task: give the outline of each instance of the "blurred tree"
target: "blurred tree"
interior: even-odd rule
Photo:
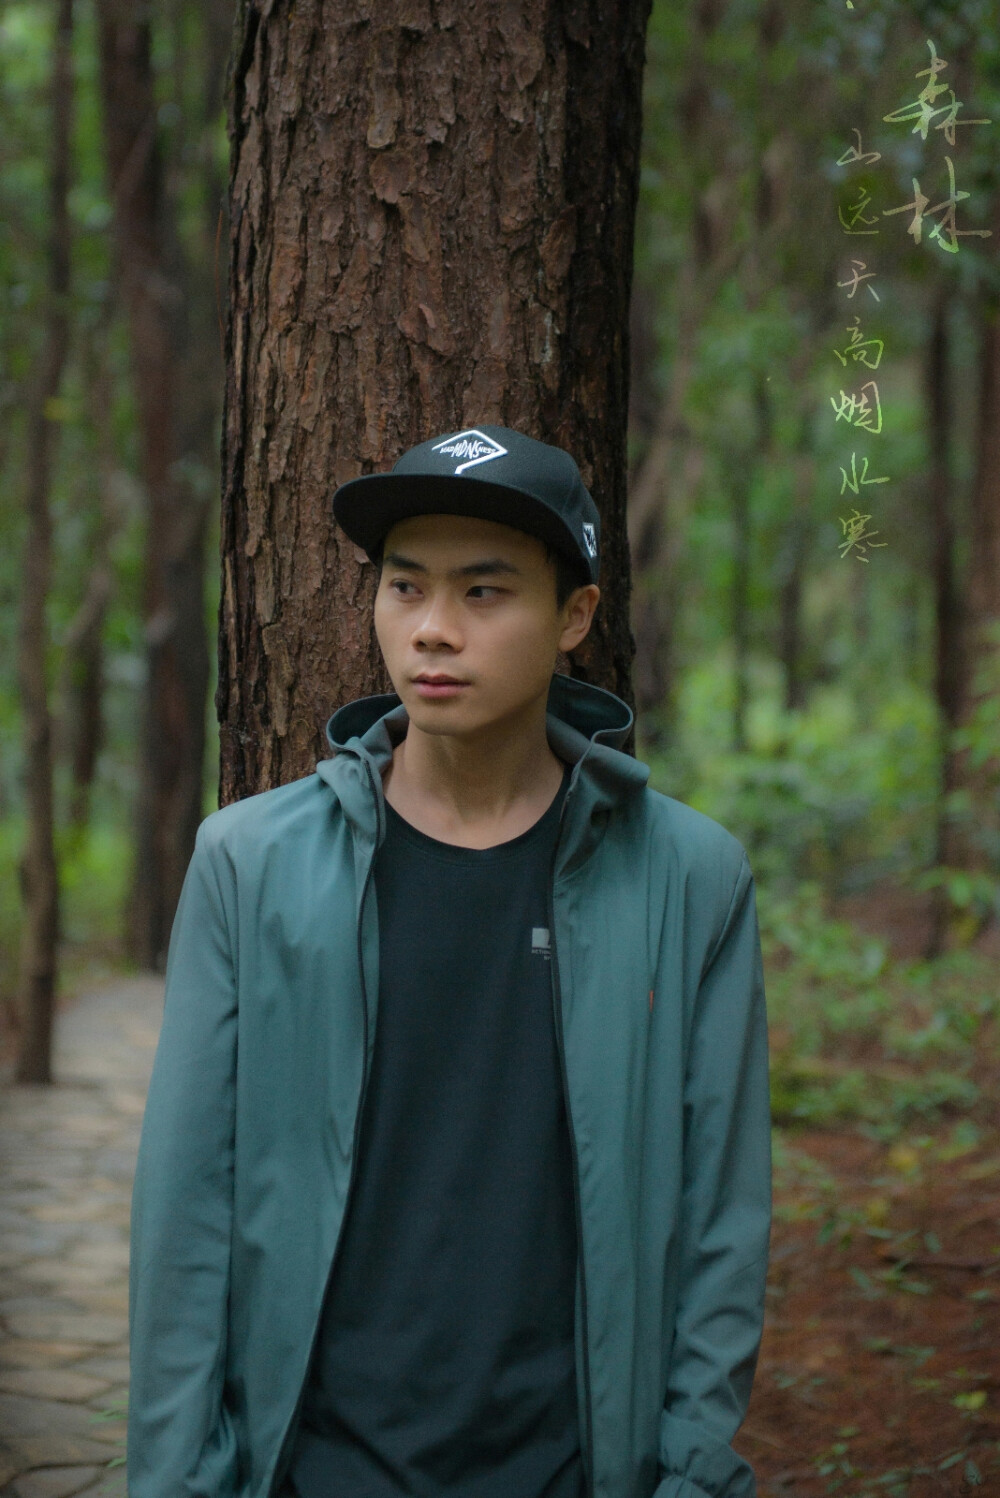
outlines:
[[[142,471],[148,512],[143,595],[147,663],[139,776],[136,862],[130,914],[133,955],[145,966],[160,966],[164,961],[172,918],[202,812],[205,712],[209,667],[204,608],[204,548],[210,487],[199,481],[214,441],[219,356],[209,293],[212,281],[209,255],[186,259],[177,221],[180,206],[167,190],[152,52],[154,8],[147,0],[97,0],[101,83],[109,180],[113,198],[118,281],[129,324]],[[228,6],[217,0],[207,8],[207,62],[195,109],[199,126],[218,106]],[[174,64],[181,76],[174,107],[182,119],[185,50],[182,8],[172,7]]]
[[[344,15],[326,0],[304,0],[293,8],[241,4],[237,25],[230,134],[232,246],[223,459],[223,592],[220,628],[221,799],[226,802],[304,774],[324,752],[322,723],[339,702],[386,685],[369,619],[375,574],[333,525],[329,499],[339,481],[390,465],[404,448],[439,431],[498,420],[572,450],[603,514],[603,600],[592,635],[571,664],[573,672],[629,696],[628,562],[624,518],[629,293],[640,130],[640,90],[648,0],[617,0],[603,7],[505,10],[482,4],[431,9],[399,3]]]
[[[94,488],[96,499],[90,539],[89,571],[81,600],[64,634],[59,700],[71,772],[71,789],[68,822],[78,836],[89,823],[92,789],[103,739],[104,638],[106,619],[114,584],[110,555],[111,543],[116,526],[116,508],[113,496],[115,448],[112,426],[113,391],[107,353],[112,308],[111,297],[106,297],[98,325],[81,330],[82,358],[90,420],[96,437]]]
[[[27,403],[26,480],[27,525],[23,557],[18,666],[24,745],[24,781],[28,823],[21,870],[24,909],[20,988],[20,1033],[16,1077],[19,1082],[46,1083],[51,1081],[51,1051],[59,926],[58,873],[54,841],[52,735],[48,685],[48,632],[46,614],[52,571],[52,530],[50,488],[54,440],[59,428],[56,406],[70,343],[71,232],[68,203],[70,185],[73,90],[72,54],[73,0],[57,0],[52,54],[48,272],[44,335],[38,366]]]
[[[980,107],[986,87],[1000,85],[996,4],[965,5],[957,15],[947,15],[934,3],[920,6],[921,19],[934,28],[945,75],[964,114],[983,122],[950,148],[965,188],[977,188],[987,203],[987,213],[975,212],[977,231],[988,237],[967,239],[953,258],[962,274],[937,266],[928,294],[929,328],[926,347],[924,383],[929,435],[928,494],[932,541],[931,560],[935,609],[934,689],[937,707],[939,784],[931,860],[936,869],[925,955],[933,958],[949,944],[954,932],[955,890],[967,887],[969,874],[1000,874],[1000,740],[996,734],[997,714],[985,699],[995,695],[998,684],[1000,609],[1000,448],[997,437],[1000,420],[1000,386],[997,379],[996,315],[1000,292],[1000,159],[996,133],[1000,126],[996,108]],[[977,416],[966,436],[970,459],[959,467],[962,432],[958,407],[963,394]],[[978,359],[964,356],[969,331],[978,347]],[[968,317],[957,334],[956,313],[963,304]],[[961,231],[972,227],[960,208],[956,225]]]
[[[947,749],[946,789],[957,794],[960,809],[943,818],[939,834],[939,863],[971,871],[1000,873],[1000,705],[997,694],[1000,683],[1000,310],[1000,273],[982,278],[973,293],[975,322],[979,330],[979,355],[975,363],[978,399],[974,437],[974,464],[970,489],[970,556],[967,587],[963,589],[962,673],[957,685],[951,722],[959,727]],[[991,221],[996,241],[1000,245],[1000,191],[996,193]]]
[[[662,92],[666,75],[674,86],[668,94],[669,123],[654,115],[656,137],[647,154],[655,161],[660,148],[670,152],[670,172],[678,209],[674,223],[686,212],[685,240],[677,270],[671,364],[658,409],[652,408],[652,392],[642,391],[647,409],[634,426],[640,444],[629,488],[628,525],[634,580],[633,608],[636,637],[637,710],[657,714],[650,725],[651,741],[661,742],[668,733],[674,672],[672,641],[677,588],[674,571],[685,506],[701,475],[701,463],[689,461],[696,448],[683,410],[696,360],[696,345],[708,307],[738,262],[743,247],[728,230],[727,218],[733,195],[732,163],[724,148],[725,123],[712,108],[711,40],[725,18],[728,0],[697,0],[691,5],[684,57],[673,79],[667,72],[666,41],[656,60],[663,64],[652,84]],[[641,285],[635,302],[651,320],[663,294]],[[654,354],[646,353],[647,367]]]
[[[927,494],[930,516],[932,572],[935,620],[934,688],[938,706],[940,789],[937,799],[933,862],[938,865],[949,864],[956,849],[950,799],[957,785],[957,761],[950,744],[967,694],[965,680],[966,664],[962,647],[963,610],[959,590],[955,541],[954,423],[949,331],[952,291],[946,280],[939,283],[932,298],[924,372],[930,436],[930,470]],[[935,892],[925,951],[925,956],[934,957],[943,949],[947,926],[947,905],[942,888]]]

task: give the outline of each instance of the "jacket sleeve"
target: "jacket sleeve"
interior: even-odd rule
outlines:
[[[175,917],[168,955],[163,1021],[153,1064],[139,1146],[132,1201],[129,1294],[130,1387],[127,1429],[127,1475],[129,1498],[229,1498],[236,1486],[236,1450],[232,1423],[222,1401],[227,1339],[227,1307],[232,1213],[237,1020],[236,975],[222,894],[209,852],[211,819],[200,828]]]
[[[691,1024],[684,1097],[684,1161],[680,1253],[680,1281],[659,1444],[660,1479],[653,1498],[755,1498],[753,1470],[729,1445],[747,1410],[762,1332],[771,1207],[770,1111],[764,982],[753,879],[745,852],[725,922],[702,971]]]

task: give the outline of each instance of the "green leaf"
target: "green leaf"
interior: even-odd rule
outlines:
[[[882,1288],[876,1285],[867,1273],[858,1267],[851,1265],[848,1270],[852,1279],[867,1299],[876,1299],[883,1296],[885,1292]]]
[[[983,1408],[986,1402],[987,1394],[985,1390],[979,1389],[958,1394],[953,1397],[952,1404],[958,1409],[969,1412],[975,1412]]]

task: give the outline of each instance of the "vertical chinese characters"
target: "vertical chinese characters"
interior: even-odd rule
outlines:
[[[958,113],[964,107],[947,84],[935,82],[948,63],[938,56],[934,41],[927,39],[931,60],[928,67],[915,75],[928,80],[916,99],[883,117],[884,122],[893,124],[914,121],[912,134],[919,134],[926,143],[929,128],[942,132],[949,145],[954,146],[956,127],[992,124],[989,118],[959,120]],[[991,230],[958,229],[956,222],[957,203],[970,197],[968,192],[957,190],[953,159],[945,155],[949,184],[949,196],[929,208],[930,199],[921,191],[919,178],[912,177],[913,199],[908,203],[883,211],[883,217],[913,210],[913,217],[906,230],[918,245],[922,242],[923,219],[941,213],[941,218],[929,232],[929,239],[934,240],[944,252],[958,254],[960,237],[991,237]],[[935,102],[943,94],[949,95],[949,101],[935,108]],[[939,115],[944,117],[932,124]]]
[[[884,340],[870,335],[863,326],[860,312],[856,313],[852,323],[847,324],[848,342],[832,351],[843,368],[850,371],[852,379],[860,382],[855,389],[830,397],[836,422],[845,421],[849,427],[877,436],[883,429],[882,407],[876,379],[863,377],[862,370],[877,372],[884,352]],[[844,539],[839,548],[842,558],[852,552],[858,560],[868,562],[868,549],[885,546],[886,542],[872,539],[879,531],[867,529],[871,514],[854,509],[851,516],[840,518]],[[853,202],[839,208],[838,216],[842,231],[848,237],[878,235],[878,219],[867,214],[872,199],[863,184]],[[851,302],[863,287],[877,304],[882,301],[874,285],[875,271],[869,269],[867,261],[852,256],[850,275],[836,284]],[[841,466],[841,496],[848,489],[857,497],[863,487],[888,482],[888,476],[868,476],[869,459],[863,455],[859,471],[857,451],[851,451],[850,470]],[[860,130],[854,129],[855,145],[848,147],[836,162],[838,166],[867,165],[882,159],[878,151],[864,151]]]
[[[958,227],[958,206],[971,195],[958,187],[954,157],[944,154],[949,193],[933,206],[917,175],[911,178],[913,198],[905,204],[877,210],[870,188],[862,182],[838,207],[838,219],[843,236],[872,238],[880,234],[880,219],[908,212],[912,214],[907,230],[915,245],[923,244],[925,220],[932,224],[925,238],[947,254],[958,254],[962,237],[989,238],[991,230]],[[831,397],[834,419],[874,438],[883,432],[883,412],[876,378],[864,378],[863,370],[875,375],[885,349],[881,339],[868,335],[858,312],[847,328],[849,342],[833,351],[844,370],[850,366],[858,384]],[[940,76],[948,66],[931,39],[926,39],[931,61],[915,77],[926,81],[915,98],[882,117],[884,124],[897,125],[913,122],[912,132],[926,142],[930,131],[938,132],[953,149],[958,128],[991,125],[990,118],[959,119],[963,105]],[[859,560],[868,561],[867,550],[887,544],[870,539],[879,532],[865,529],[872,516],[855,509],[850,517],[839,518],[845,538],[840,547],[842,557],[852,552]],[[849,469],[841,466],[841,495],[849,491],[858,498],[864,486],[889,483],[889,475],[869,475],[869,459],[852,450]],[[850,275],[836,284],[851,301],[863,286],[878,305],[882,300],[875,288],[876,271],[870,267],[870,252],[865,250],[866,258],[852,257]],[[842,168],[871,165],[882,159],[879,151],[865,151],[860,130],[854,128],[854,144],[847,147],[835,163]],[[927,172],[921,167],[921,175],[927,183]]]

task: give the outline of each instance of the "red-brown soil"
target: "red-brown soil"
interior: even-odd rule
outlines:
[[[1000,1496],[1000,1133],[982,1137],[976,1149],[949,1161],[943,1142],[925,1136],[917,1145],[878,1145],[855,1133],[804,1131],[790,1140],[795,1166],[777,1173],[767,1322],[750,1411],[735,1444],[756,1470],[761,1498],[826,1498],[826,1494],[882,1494],[919,1498],[972,1493]],[[804,1169],[812,1160],[822,1172]]]

